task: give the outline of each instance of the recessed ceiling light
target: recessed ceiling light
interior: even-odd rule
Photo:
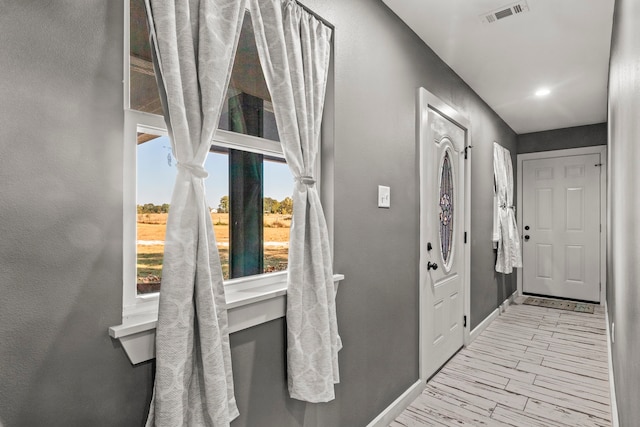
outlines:
[[[543,97],[548,95],[551,93],[550,89],[546,88],[539,88],[535,93],[536,96],[539,97]]]

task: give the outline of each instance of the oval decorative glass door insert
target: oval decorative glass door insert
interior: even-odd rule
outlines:
[[[439,200],[440,210],[440,241],[442,258],[445,266],[448,266],[453,244],[452,237],[453,239],[454,203],[454,189],[452,175],[452,165],[448,149],[443,158],[441,167]]]

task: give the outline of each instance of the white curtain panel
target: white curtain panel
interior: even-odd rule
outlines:
[[[309,402],[326,402],[334,399],[334,384],[339,382],[338,352],[342,345],[338,334],[331,255],[327,227],[316,184],[316,159],[319,154],[320,130],[330,55],[332,30],[293,1],[269,0],[249,0],[258,51],[273,103],[274,112],[285,157],[296,182],[293,195],[294,209],[289,248],[287,306],[287,341],[288,385],[290,397]]]
[[[495,271],[508,274],[512,272],[514,267],[522,267],[522,260],[520,238],[516,223],[515,208],[513,201],[514,186],[513,169],[509,150],[494,142],[494,173],[496,194],[494,200],[494,238],[498,244],[498,250]]]
[[[222,271],[208,206],[205,197],[204,179],[208,174],[203,168],[220,115],[244,14],[244,0],[146,0],[156,64],[159,71],[158,81],[174,155],[178,163],[178,171],[168,216],[156,338],[156,373],[154,389],[147,426],[226,426],[239,414],[235,403]]]

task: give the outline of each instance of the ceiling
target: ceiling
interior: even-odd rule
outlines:
[[[392,10],[445,62],[518,134],[605,122],[607,109],[607,80],[614,0],[529,0],[517,2],[523,7],[523,12],[499,19],[491,23],[483,22],[482,18],[490,12],[500,11],[516,3],[507,0],[382,0]],[[545,96],[534,95],[541,88],[548,88],[551,92]]]

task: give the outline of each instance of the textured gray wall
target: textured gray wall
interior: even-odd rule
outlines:
[[[640,3],[635,0],[617,0],[615,6],[609,81],[609,99],[608,196],[607,299],[610,321],[615,323],[615,341],[612,345],[613,362],[618,409],[621,426],[636,426],[640,419],[640,407],[637,403],[640,392],[640,330],[640,292],[637,281],[640,276],[639,250],[640,228],[638,221],[640,217],[640,167],[640,68]]]
[[[607,145],[607,123],[594,124],[546,131],[517,135],[517,154],[584,147],[603,145]]]
[[[27,425],[101,425],[138,426],[143,423],[152,385],[152,364],[131,367],[122,349],[106,335],[108,326],[120,323],[122,260],[122,1],[48,2],[17,0],[0,2],[0,35],[3,59],[0,63],[0,139],[4,149],[0,158],[0,275],[0,419],[9,427]],[[313,406],[289,399],[286,393],[284,320],[279,320],[231,335],[238,404],[242,414],[233,426],[361,426],[366,424],[418,379],[418,170],[415,131],[415,103],[417,88],[422,86],[466,114],[471,120],[472,165],[471,302],[471,327],[475,326],[516,288],[511,275],[504,280],[493,273],[494,255],[490,238],[492,222],[492,143],[496,140],[516,154],[516,135],[427,46],[378,0],[308,0],[307,5],[335,25],[334,80],[334,229],[335,271],[347,275],[338,293],[339,327],[345,346],[340,353],[341,384],[336,387],[336,401]],[[377,184],[391,186],[392,209],[376,208]]]
[[[122,150],[123,127],[122,92],[123,2],[97,0],[57,2],[16,0],[0,2],[0,38],[1,42],[0,79],[0,292],[0,422],[7,426],[139,426],[151,395],[152,363],[133,368],[119,345],[108,337],[107,328],[121,322],[122,284]]]

